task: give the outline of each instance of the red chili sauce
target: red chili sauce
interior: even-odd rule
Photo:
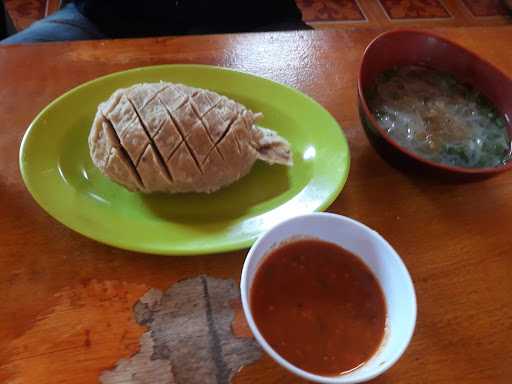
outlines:
[[[279,355],[294,365],[306,371],[320,375],[338,375],[354,369],[370,359],[377,350],[383,338],[386,318],[386,306],[382,291],[375,277],[369,269],[359,258],[348,251],[334,244],[314,239],[301,239],[286,243],[271,251],[257,270],[250,293],[251,310],[258,329],[266,340]]]

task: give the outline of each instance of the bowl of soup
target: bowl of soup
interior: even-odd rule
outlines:
[[[406,350],[414,331],[416,319],[416,299],[412,280],[403,262],[391,245],[375,231],[352,219],[329,213],[314,213],[296,217],[282,222],[263,235],[251,248],[245,261],[241,277],[241,296],[244,313],[253,335],[265,351],[279,364],[291,372],[307,380],[322,383],[357,383],[369,380],[388,370]]]
[[[365,50],[360,68],[358,83],[359,113],[366,133],[370,141],[381,154],[401,164],[412,164],[445,172],[469,175],[487,175],[501,172],[512,168],[512,80],[494,66],[475,54],[462,47],[439,36],[426,32],[406,30],[397,30],[382,34],[372,41]]]

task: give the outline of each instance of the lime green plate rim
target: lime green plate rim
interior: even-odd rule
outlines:
[[[246,239],[232,241],[227,243],[197,248],[174,248],[170,242],[168,248],[151,247],[146,244],[134,243],[127,245],[122,241],[118,241],[114,238],[103,238],[84,231],[81,227],[68,222],[65,217],[61,217],[53,211],[51,206],[46,204],[44,197],[34,187],[23,160],[29,138],[38,123],[53,106],[78,91],[93,84],[112,77],[150,69],[177,68],[181,67],[214,70],[222,72],[232,72],[255,78],[286,88],[300,97],[304,98],[324,111],[340,129],[341,147],[346,152],[345,159],[345,166],[341,172],[338,183],[317,207],[310,212],[317,212],[324,211],[334,202],[341,192],[347,181],[351,165],[351,159],[349,145],[341,125],[321,104],[311,97],[291,86],[257,75],[247,72],[230,68],[211,65],[195,64],[162,64],[138,67],[111,73],[92,79],[72,88],[56,98],[43,108],[35,117],[29,125],[24,134],[21,142],[19,154],[19,165],[22,179],[28,191],[40,207],[50,216],[66,227],[92,240],[123,250],[167,256],[196,256],[221,253],[242,250],[250,247],[263,233],[251,236]]]

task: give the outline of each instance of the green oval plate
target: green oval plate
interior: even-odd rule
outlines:
[[[257,76],[217,67],[194,65],[164,65],[134,69],[105,76],[76,87],[55,100],[39,113],[26,132],[20,148],[20,167],[24,182],[35,200],[53,217],[73,230],[98,241],[124,249],[158,254],[194,255],[235,250],[250,246],[260,234],[280,221],[296,215],[326,209],[340,192],[347,178],[349,167],[349,152],[347,142],[336,120],[317,102],[294,89]],[[155,82],[160,80],[183,83],[216,91],[242,103],[255,111],[264,113],[264,118],[258,123],[278,132],[292,144],[295,165],[290,168],[257,162],[249,175],[230,186],[213,194],[147,195],[130,192],[105,178],[93,165],[89,156],[87,138],[98,104],[109,97],[115,89],[141,82]]]

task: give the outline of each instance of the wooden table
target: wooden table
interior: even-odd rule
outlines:
[[[407,265],[415,283],[419,307],[417,327],[411,345],[398,364],[374,383],[512,383],[512,172],[491,179],[470,183],[450,183],[400,172],[381,159],[370,146],[361,128],[356,107],[356,74],[363,49],[380,30],[280,33],[68,43],[0,48],[0,115],[3,119],[0,134],[0,193],[2,204],[0,219],[0,292],[3,298],[0,307],[0,383],[96,383],[100,372],[137,351],[139,337],[145,330],[133,320],[132,305],[151,287],[165,289],[179,279],[204,274],[238,280],[246,251],[202,257],[173,258],[132,253],[111,248],[82,237],[52,219],[36,205],[24,187],[18,169],[18,147],[26,127],[40,109],[57,96],[80,83],[108,73],[134,67],[167,63],[204,63],[236,68],[294,86],[315,98],[331,112],[343,127],[351,148],[352,166],[347,186],[329,210],[360,220],[380,232],[396,249]],[[436,31],[479,53],[512,77],[512,27],[444,29]],[[235,379],[235,383],[301,383],[265,356],[261,361],[242,370]],[[240,315],[234,324],[239,333],[247,333]]]

